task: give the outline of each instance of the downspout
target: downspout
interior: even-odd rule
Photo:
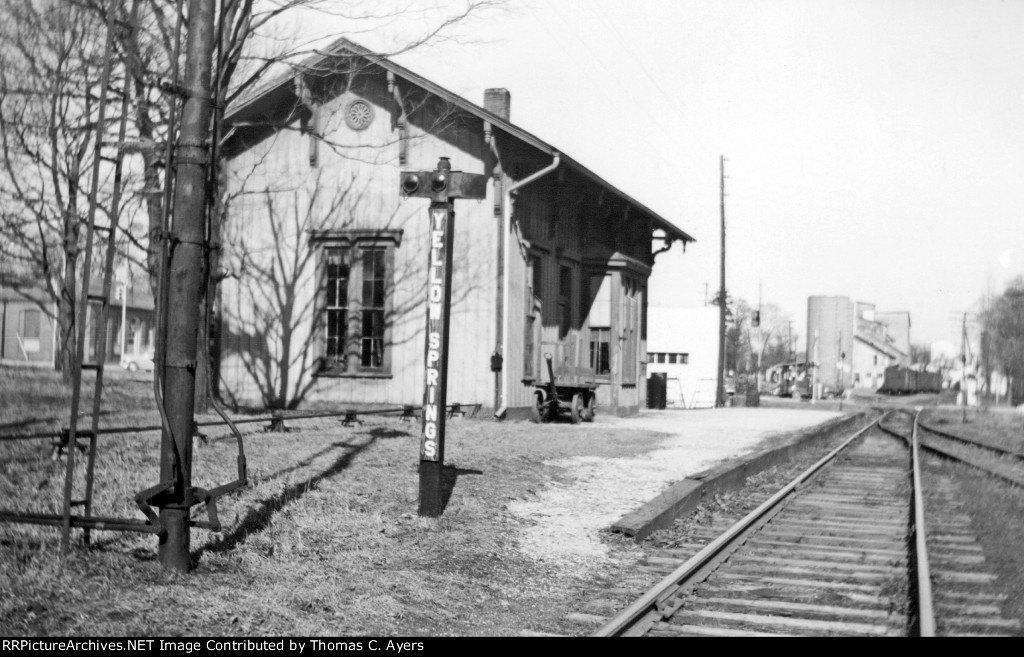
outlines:
[[[521,180],[508,185],[503,191],[503,202],[502,206],[504,247],[503,262],[503,287],[502,356],[506,359],[508,352],[509,330],[509,301],[510,289],[509,272],[511,229],[511,198],[513,193],[528,184],[556,170],[560,164],[560,153],[555,151],[550,165],[532,174]],[[508,393],[510,386],[510,367],[508,363],[503,363],[502,372],[502,408],[495,413],[498,417],[502,416],[508,405]]]
[[[494,256],[499,269],[504,265],[504,248],[506,237],[503,233],[503,193],[504,174],[501,158],[492,124],[484,120],[483,125],[485,142],[493,156],[492,172],[493,182],[493,211],[492,218],[498,218],[497,231]],[[504,324],[503,305],[504,301],[503,290],[504,273],[500,273],[500,280],[496,281],[495,298],[495,349],[491,357],[494,382],[493,401],[495,412],[502,408],[503,392],[503,361],[501,338]],[[495,371],[496,359],[499,363]]]
[[[386,75],[388,90],[392,95],[400,111],[400,115],[397,121],[397,128],[399,132],[399,165],[405,165],[407,160],[407,125],[408,119],[400,91],[397,84],[395,75],[392,71],[388,71]]]

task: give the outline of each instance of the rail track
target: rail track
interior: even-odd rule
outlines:
[[[983,554],[970,528],[970,519],[956,509],[954,493],[947,483],[927,479],[934,491],[924,486],[910,419],[891,413],[881,419],[889,424],[883,432],[875,420],[843,443],[754,510],[686,559],[681,551],[663,550],[648,559],[648,567],[660,570],[664,577],[612,618],[605,620],[594,636],[752,636],[797,635],[885,636],[1014,633],[1020,630],[1018,622],[1000,616],[998,594],[992,592],[993,575],[985,570]]]
[[[1024,487],[1024,453],[980,441],[974,440],[935,428],[919,421],[917,426],[922,430],[921,443],[924,449],[941,457],[963,463],[1017,486]]]
[[[987,567],[983,548],[961,501],[963,496],[956,478],[945,468],[940,467],[944,461],[954,460],[1004,480],[1008,479],[1004,474],[1013,475],[1006,451],[952,435],[949,440],[975,444],[980,450],[958,448],[954,445],[939,443],[934,437],[948,435],[917,422],[923,451],[931,453],[922,458],[923,499],[928,515],[927,547],[932,575],[937,633],[944,636],[964,636],[1020,633],[1021,625],[1018,620],[1003,617],[1000,607],[1006,596],[998,588],[996,575]],[[906,414],[901,414],[886,428],[904,437],[910,437],[913,431],[914,420]]]

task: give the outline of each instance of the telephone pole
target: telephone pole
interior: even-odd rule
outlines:
[[[190,509],[194,502],[191,475],[199,303],[207,275],[206,196],[210,148],[212,58],[214,39],[214,0],[190,0],[184,88],[188,91],[182,114],[176,159],[177,171],[174,190],[174,218],[170,238],[172,246],[166,271],[168,291],[167,307],[176,309],[167,316],[164,360],[156,365],[162,372],[167,428],[162,432],[160,480],[174,485],[158,499],[160,525],[166,532],[161,535],[158,550],[160,563],[168,570],[190,571]]]
[[[721,225],[721,256],[719,302],[719,345],[718,380],[716,398],[716,406],[720,407],[725,406],[725,369],[726,365],[725,350],[726,320],[726,260],[725,209],[724,200],[725,196],[724,185],[725,178],[724,171],[724,165],[725,159],[723,154],[720,158],[720,203]]]
[[[967,313],[963,313],[961,353],[961,362],[962,366],[961,373],[961,393],[963,401],[962,423],[967,423],[967,414],[968,394],[966,385],[967,341]]]

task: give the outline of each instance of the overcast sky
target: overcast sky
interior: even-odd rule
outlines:
[[[680,306],[703,305],[706,285],[717,289],[719,248],[719,155],[726,156],[727,285],[731,294],[757,303],[759,282],[765,299],[789,311],[803,342],[808,295],[841,295],[912,313],[912,341],[960,340],[954,314],[973,309],[988,288],[999,294],[1006,280],[1024,271],[1024,0],[747,0],[512,0],[511,11],[492,14],[461,27],[461,38],[398,57],[396,61],[480,105],[485,87],[506,87],[512,92],[511,121],[560,148],[698,239],[683,255],[678,247],[658,257],[650,290],[651,305]],[[369,47],[386,48],[429,22],[419,15],[414,21],[390,21],[385,28],[348,36]],[[305,34],[340,33],[321,17],[304,25]]]

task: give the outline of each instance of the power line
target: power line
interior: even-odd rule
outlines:
[[[618,30],[611,25],[605,20],[604,15],[595,9],[594,5],[590,4],[585,4],[591,14],[595,16],[618,40],[620,45],[630,56],[644,74],[668,104],[672,105],[675,110],[681,114],[685,113],[666,92],[652,75],[642,61],[636,54],[628,44],[628,40],[622,37]]]
[[[650,120],[652,125],[657,125],[661,123],[657,118],[651,114],[647,104],[636,101],[633,95],[628,92],[628,87],[618,76],[613,68],[608,66],[603,66],[617,87],[630,99],[634,106]],[[580,65],[579,60],[563,44],[563,40],[558,38],[550,32],[547,27],[540,23],[560,49]],[[597,89],[607,85],[607,81],[599,82],[590,75],[590,69],[594,66],[583,63],[581,67],[584,73],[594,84]],[[637,137],[653,151],[657,153],[658,147],[647,138],[643,131],[635,130],[632,134]],[[600,55],[594,51],[586,39],[576,39],[590,54],[595,61],[601,61]],[[568,27],[571,22],[557,9],[557,3],[551,3],[550,6],[559,19]]]
[[[631,57],[658,92],[672,108],[673,112],[680,116],[685,115],[685,111],[669,96],[649,71],[640,58],[628,45],[628,40],[622,36],[620,32],[608,23],[600,12],[592,5],[586,5],[590,11],[615,39],[627,54]],[[674,137],[670,137],[674,143],[677,151],[698,169],[703,169],[704,165],[697,162],[690,153],[691,149],[685,147]],[[695,137],[691,142],[703,146]],[[638,103],[640,105],[646,110],[646,104]]]

